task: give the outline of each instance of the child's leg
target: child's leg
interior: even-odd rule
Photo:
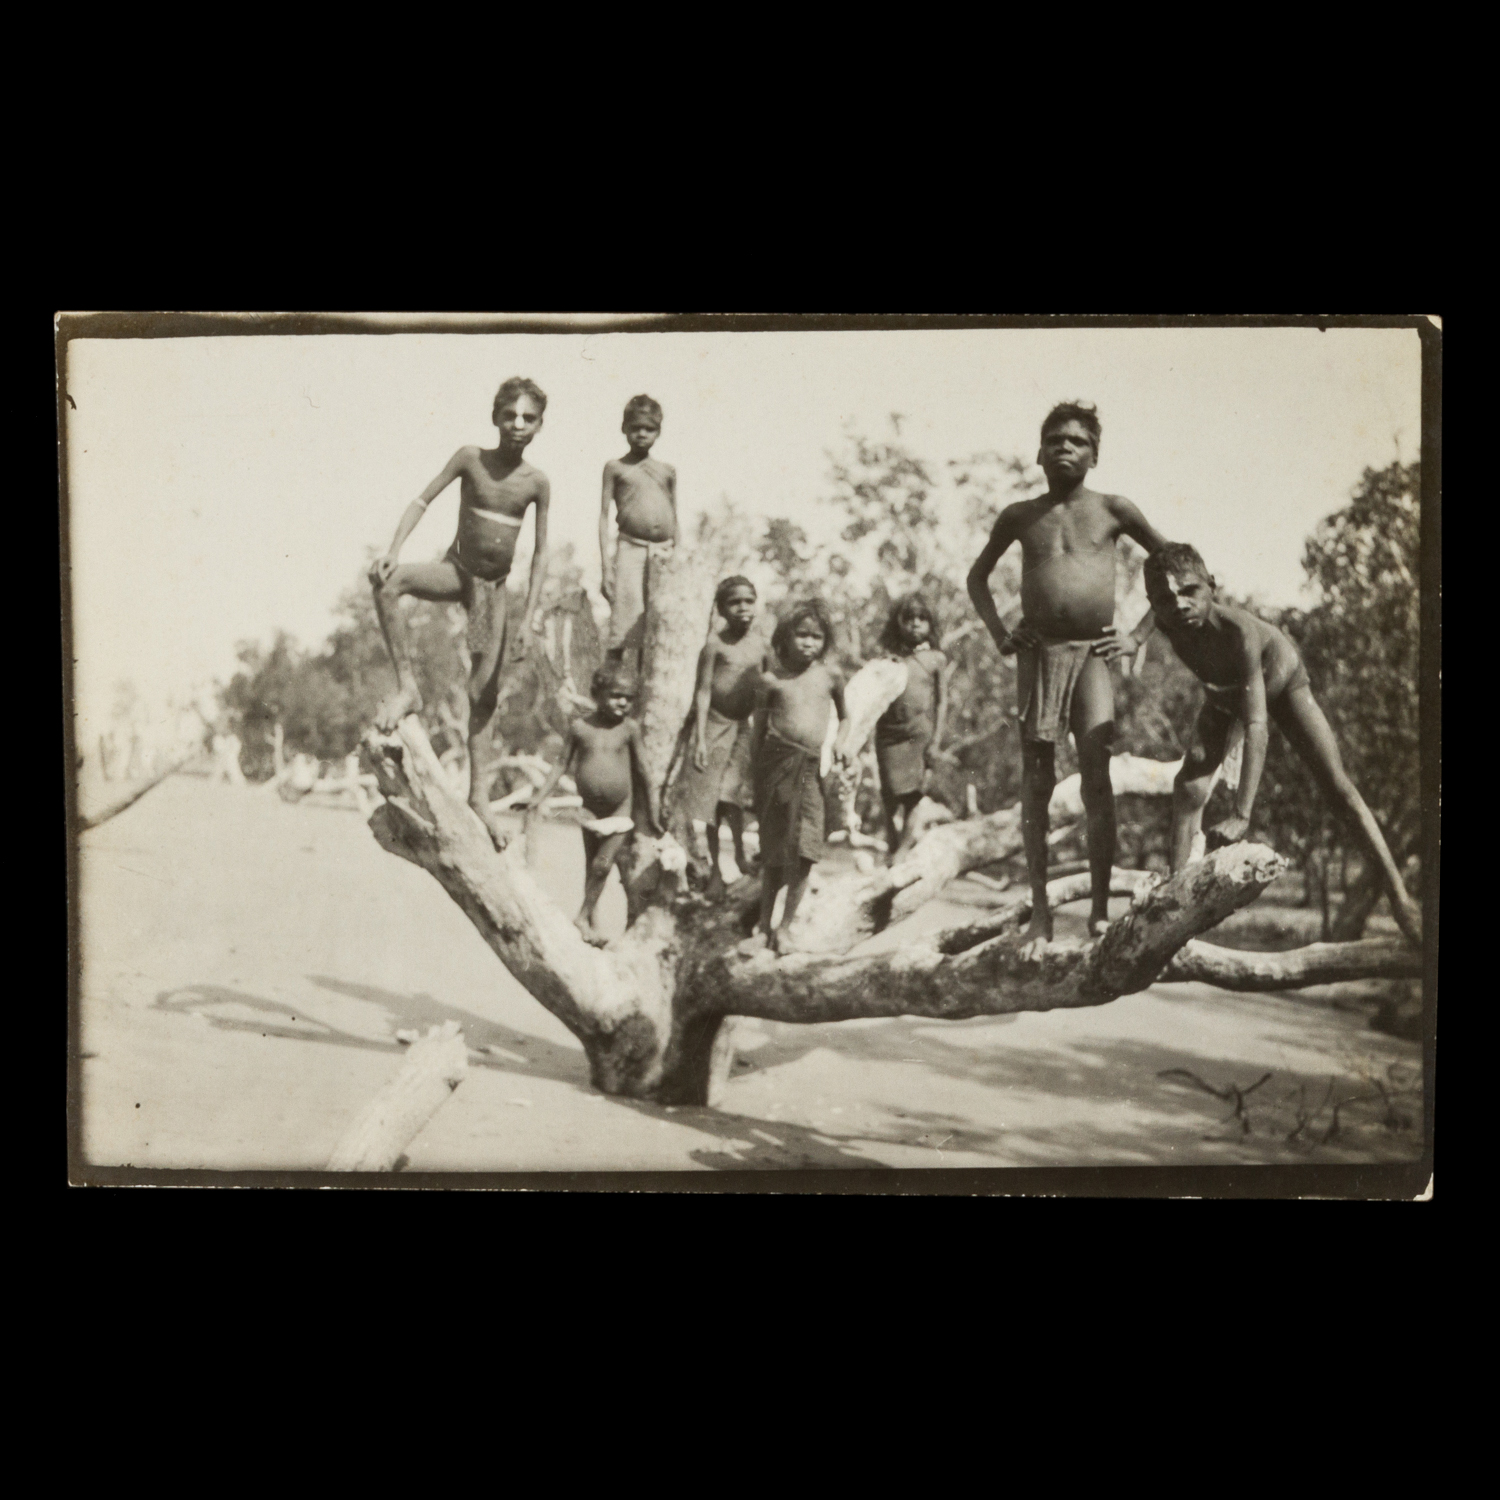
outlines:
[[[489,600],[483,603],[476,597],[475,607],[490,609],[488,628],[484,629],[473,653],[467,687],[469,704],[468,743],[470,780],[468,802],[489,832],[496,848],[503,851],[508,840],[490,806],[490,793],[496,770],[492,728],[498,702],[500,676],[505,663],[506,629],[506,597],[503,585],[489,592]]]
[[[1052,924],[1046,898],[1049,818],[1048,810],[1055,783],[1054,746],[1047,741],[1022,740],[1022,824],[1023,842],[1033,902],[1032,914],[1026,935],[1027,941],[1038,939],[1052,940]]]
[[[1194,841],[1201,828],[1203,812],[1212,790],[1215,773],[1222,761],[1232,719],[1205,704],[1198,717],[1192,742],[1174,782],[1173,795],[1173,817],[1170,856],[1170,870],[1173,875],[1191,862]]]
[[[372,585],[376,612],[397,676],[397,691],[381,705],[376,716],[376,727],[383,732],[393,730],[401,718],[423,707],[411,660],[404,618],[399,607],[400,598],[407,595],[428,601],[450,603],[462,599],[462,581],[458,571],[450,562],[442,562],[399,565],[385,582]]]
[[[1114,730],[1114,710],[1112,684],[1107,664],[1102,657],[1090,656],[1081,672],[1073,696],[1071,720],[1079,764],[1082,799],[1086,817],[1087,850],[1091,877],[1091,909],[1088,921],[1089,936],[1095,936],[1107,924],[1110,878],[1116,851],[1116,813],[1110,773],[1110,763]]]
[[[723,806],[717,807],[713,816],[706,825],[706,839],[709,856],[710,868],[707,891],[710,896],[716,898],[725,890],[720,865],[720,850],[719,821]]]
[[[1283,693],[1270,707],[1270,713],[1312,773],[1325,797],[1357,836],[1366,856],[1375,862],[1390,898],[1393,914],[1404,935],[1417,946],[1421,943],[1421,912],[1405,888],[1392,855],[1376,820],[1344,769],[1337,742],[1323,713],[1308,686],[1298,686]]]
[[[771,947],[779,954],[782,950],[781,937],[793,920],[806,888],[814,861],[799,856],[787,872],[787,894],[781,922],[771,937]]]
[[[900,831],[895,817],[900,805],[899,799],[894,796],[882,784],[881,791],[881,804],[886,829],[887,865],[895,862],[897,848],[900,841]]]
[[[759,928],[769,938],[771,934],[771,921],[777,894],[785,882],[783,869],[767,866],[762,870]]]
[[[742,875],[753,873],[752,865],[745,852],[743,840],[743,811],[737,804],[721,802],[717,808],[718,819],[728,824],[732,838],[735,863]]]
[[[575,924],[586,940],[600,946],[605,940],[594,925],[595,908],[607,882],[610,871],[622,855],[629,832],[623,832],[602,838],[586,829],[583,832],[586,861],[585,887],[582,907]]]
[[[893,861],[895,855],[904,854],[914,843],[914,814],[923,794],[917,791],[899,798],[898,803],[902,814],[901,823],[902,831],[899,844],[892,849]]]

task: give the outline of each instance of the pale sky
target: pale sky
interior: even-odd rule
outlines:
[[[574,541],[596,588],[600,467],[626,450],[619,431],[624,401],[642,391],[662,402],[666,422],[655,455],[676,465],[683,521],[729,495],[753,514],[792,516],[816,538],[832,540],[838,518],[815,502],[829,491],[827,450],[841,448],[845,420],[883,437],[892,410],[906,414],[902,440],[935,466],[988,448],[1035,458],[1040,420],[1058,399],[1096,401],[1105,430],[1093,486],[1131,497],[1166,535],[1194,542],[1229,589],[1280,604],[1299,599],[1303,540],[1319,519],[1343,505],[1364,468],[1419,456],[1420,346],[1414,330],[1188,329],[976,330],[735,333],[406,334],[75,340],[70,346],[68,430],[78,709],[105,721],[115,681],[133,678],[144,700],[158,703],[234,673],[234,643],[285,628],[310,646],[326,635],[337,595],[357,577],[367,546],[386,547],[403,509],[462,444],[494,445],[491,398],[509,375],[530,375],[550,396],[544,427],[527,456],[552,478],[552,542]],[[432,507],[402,553],[410,561],[439,555],[453,537],[459,490],[455,483]]]

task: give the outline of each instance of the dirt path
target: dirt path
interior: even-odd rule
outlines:
[[[181,776],[82,838],[84,1148],[93,1163],[160,1167],[321,1168],[346,1124],[401,1063],[395,1031],[458,1019],[472,1049],[470,1075],[410,1148],[412,1170],[665,1170],[800,1166],[904,1167],[1406,1160],[1419,1154],[1420,1047],[1367,1030],[1364,1015],[1305,998],[1233,996],[1202,986],[1161,986],[1101,1008],[947,1023],[897,1018],[808,1027],[736,1022],[742,1056],[720,1110],[664,1107],[607,1099],[589,1090],[584,1055],[572,1036],[509,978],[456,907],[426,874],[383,853],[353,813]],[[571,910],[582,894],[576,829],[546,827],[537,859],[551,890]],[[1274,1076],[1247,1099],[1248,1136],[1226,1103],[1163,1071],[1185,1069],[1216,1087]],[[1332,1122],[1329,1080],[1335,1095],[1371,1097],[1340,1112],[1339,1132],[1320,1145]],[[623,925],[623,900],[613,887],[602,905],[607,931]],[[953,914],[935,903],[913,920],[931,924]],[[1292,1143],[1300,1088],[1309,1122]]]

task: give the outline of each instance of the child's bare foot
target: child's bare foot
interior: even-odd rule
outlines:
[[[1099,938],[1111,924],[1108,915],[1091,914],[1087,922],[1087,933],[1090,938]]]
[[[743,955],[750,956],[767,949],[768,942],[766,934],[757,931],[735,945],[735,951]]]
[[[788,940],[785,934],[786,923],[782,922],[769,937],[769,948],[779,957],[785,956],[790,949]]]
[[[574,924],[584,941],[595,947],[604,947],[608,940],[593,924],[591,920],[583,916],[578,916]]]
[[[484,825],[497,851],[503,852],[508,846],[509,838],[498,822],[487,801],[475,800],[469,804]]]
[[[723,897],[727,889],[720,870],[716,863],[708,878],[705,893],[708,899],[716,902]]]
[[[421,711],[423,703],[420,693],[415,686],[399,688],[379,706],[375,719],[376,728],[382,732],[392,732],[404,716]]]
[[[1039,902],[1034,905],[1032,915],[1025,934],[1025,942],[1030,943],[1037,941],[1050,942],[1053,937],[1053,929],[1052,914],[1044,902]]]

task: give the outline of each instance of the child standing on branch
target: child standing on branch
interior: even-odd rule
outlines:
[[[759,925],[776,954],[783,952],[783,936],[803,896],[812,867],[823,855],[825,804],[821,759],[831,712],[846,720],[842,678],[823,661],[833,642],[832,622],[822,601],[810,600],[795,606],[777,626],[771,642],[775,665],[761,673],[756,690],[752,753],[761,844],[762,882]],[[784,884],[787,892],[782,920],[773,933],[771,925],[776,895]],[[841,731],[833,747],[836,766],[845,758],[845,734]]]
[[[676,474],[672,466],[650,457],[651,448],[660,436],[663,414],[660,404],[648,395],[638,395],[626,404],[622,429],[630,447],[625,457],[609,461],[604,467],[599,535],[603,597],[612,605],[608,650],[611,655],[639,657],[651,562],[670,553],[677,539]],[[609,551],[610,507],[615,506],[618,535],[613,563]]]
[[[930,606],[918,595],[902,599],[891,611],[880,644],[892,658],[907,664],[906,689],[877,720],[874,737],[882,803],[887,830],[888,863],[892,863],[911,844],[911,816],[923,794],[942,734],[947,711],[944,669],[947,657],[936,647],[937,624]]]
[[[1211,850],[1246,838],[1266,757],[1269,719],[1273,718],[1312,774],[1322,793],[1357,838],[1366,856],[1380,871],[1396,921],[1410,942],[1421,945],[1421,913],[1405,889],[1380,827],[1344,770],[1335,737],[1311,690],[1306,668],[1294,643],[1280,630],[1246,610],[1218,602],[1216,581],[1194,547],[1173,542],[1151,556],[1144,567],[1150,611],[1125,647],[1142,645],[1154,627],[1160,629],[1183,662],[1205,686],[1205,697],[1192,742],[1174,786],[1171,868],[1174,873],[1188,863],[1214,779],[1232,739],[1243,736],[1243,757],[1234,812],[1207,831],[1206,846]]]
[[[711,863],[707,894],[716,898],[724,889],[719,863],[721,821],[729,823],[736,863],[742,873],[750,873],[743,845],[743,809],[753,803],[753,793],[748,789],[756,686],[766,659],[764,636],[753,630],[758,596],[751,580],[737,575],[722,580],[715,593],[715,609],[725,622],[722,631],[711,631],[699,657],[689,754],[677,783],[676,804],[682,817],[705,823]]]
[[[542,630],[537,608],[546,576],[547,531],[550,488],[546,475],[523,460],[525,451],[542,426],[547,397],[534,382],[516,376],[500,385],[491,412],[500,435],[497,448],[462,447],[404,512],[387,554],[373,562],[369,571],[377,614],[398,678],[397,690],[376,713],[377,729],[392,731],[402,717],[423,708],[399,600],[406,595],[433,602],[462,604],[467,614],[470,804],[500,850],[507,841],[490,808],[488,796],[493,775],[491,732],[508,645],[514,658],[526,653],[526,629]],[[457,536],[440,562],[401,564],[399,551],[432,502],[455,478],[461,481]],[[525,513],[535,505],[535,536],[528,595],[519,630],[508,628],[506,584]]]
[[[1078,755],[1091,879],[1090,935],[1097,935],[1107,923],[1110,874],[1116,847],[1115,809],[1109,767],[1114,728],[1113,690],[1107,663],[1126,654],[1113,625],[1117,539],[1125,534],[1153,553],[1166,543],[1133,503],[1121,496],[1096,493],[1084,481],[1097,462],[1101,427],[1095,407],[1081,402],[1057,405],[1043,421],[1038,459],[1049,483],[1045,494],[1005,507],[968,576],[968,592],[1002,655],[1017,655],[1017,708],[1022,730],[1022,827],[1034,907],[1027,939],[1051,941],[1052,923],[1046,900],[1048,809],[1055,783],[1054,750],[1071,729]],[[1001,556],[1018,540],[1022,549],[1022,623],[1013,633],[1005,630],[987,583]]]
[[[575,924],[585,940],[599,947],[606,941],[594,925],[594,912],[612,867],[620,861],[635,827],[635,787],[641,787],[647,832],[657,837],[661,831],[654,792],[644,770],[640,724],[629,715],[634,699],[633,683],[619,663],[607,663],[595,672],[590,686],[596,709],[571,723],[563,753],[531,801],[522,827],[528,851],[533,847],[531,835],[544,803],[565,773],[572,775],[588,818],[582,826],[586,868],[584,900]]]

